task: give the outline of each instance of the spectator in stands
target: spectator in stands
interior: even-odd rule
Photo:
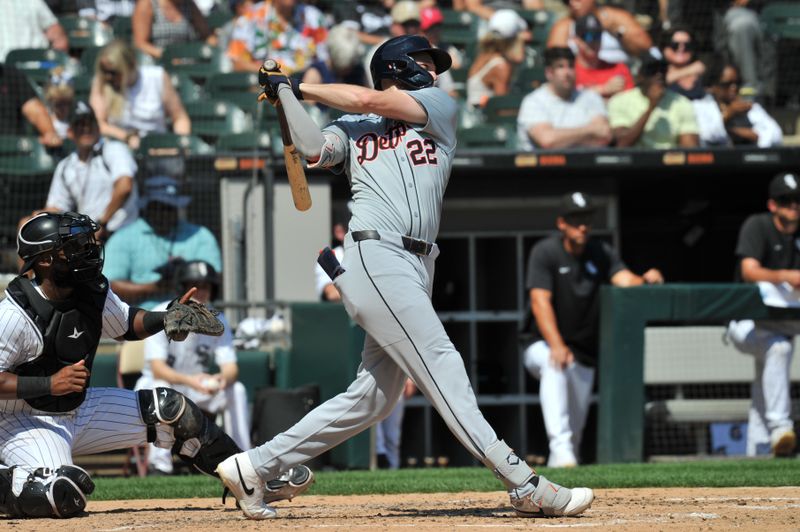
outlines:
[[[457,69],[461,68],[463,61],[462,55],[457,48],[447,43],[441,41],[441,30],[444,19],[443,14],[438,7],[427,7],[420,10],[420,28],[422,33],[429,41],[434,46],[445,50],[451,55],[452,64],[451,69]],[[448,69],[447,73],[451,72]]]
[[[116,17],[132,17],[135,8],[136,0],[77,0],[78,15],[83,18],[95,19],[110,24]]]
[[[100,227],[97,238],[104,241],[116,231],[135,221],[138,216],[138,198],[134,179],[137,171],[137,165],[128,147],[122,143],[111,139],[101,139],[96,117],[90,106],[84,102],[77,102],[72,111],[69,123],[69,134],[75,143],[75,151],[59,162],[56,168],[43,211],[52,212],[74,211],[84,213],[97,222]]]
[[[327,36],[327,28],[325,16],[318,8],[295,0],[271,0],[273,1],[254,4],[251,10],[237,25],[231,38],[227,51],[235,70],[246,71],[258,71],[267,56],[278,61],[284,73],[289,74],[303,72],[316,62],[326,60],[328,55],[325,43]]]
[[[364,51],[356,30],[350,26],[343,24],[339,24],[330,29],[327,40],[328,58],[324,61],[315,62],[303,75],[302,80],[307,83],[345,83],[366,86],[366,76],[362,64]]]
[[[231,330],[224,316],[220,313],[219,317],[225,325],[225,333],[218,337],[190,333],[184,342],[170,342],[163,332],[153,335],[144,341],[145,365],[141,377],[135,385],[136,390],[160,387],[170,387],[179,391],[212,416],[223,414],[223,428],[242,450],[251,449],[249,416],[246,388],[238,380],[239,370]],[[220,280],[216,270],[211,264],[199,260],[185,263],[179,270],[175,293],[183,294],[194,286],[197,290],[192,298],[206,305],[216,299],[220,286]],[[172,454],[170,448],[161,448],[151,444],[148,456],[148,471],[152,474],[173,474]],[[155,307],[155,311],[165,311],[170,301],[165,301]],[[212,370],[212,364],[216,366],[217,370]]]
[[[521,150],[532,151],[534,142],[538,147],[547,149],[586,146],[598,147],[608,145],[612,137],[604,102],[598,94],[592,91],[575,89],[575,77],[574,56],[569,48],[547,48],[544,55],[547,82],[524,98],[521,105],[517,121],[518,143]]]
[[[794,349],[793,340],[800,331],[800,325],[797,321],[781,320],[742,320],[730,322],[727,336],[740,352],[755,356],[755,378],[751,386],[751,405],[749,414],[747,436],[747,455],[752,456],[771,452],[775,456],[792,456],[796,446],[796,435],[791,415],[791,399],[789,375]],[[797,306],[797,291],[800,287],[800,255],[797,251],[796,243],[800,237],[800,174],[784,172],[775,176],[769,184],[768,212],[750,215],[741,227],[735,253],[738,261],[736,281],[758,284],[763,297],[769,295],[782,302],[781,306]]]
[[[706,69],[705,64],[695,57],[695,40],[690,30],[683,26],[676,26],[663,34],[661,52],[668,65],[666,77],[667,88],[692,100],[701,99],[706,95],[703,85],[703,75]]]
[[[525,350],[523,359],[526,369],[540,381],[540,399],[549,441],[548,467],[568,467],[577,465],[582,435],[591,396],[599,347],[599,294],[601,285],[610,284],[620,287],[663,283],[663,277],[658,269],[650,269],[640,277],[628,269],[617,252],[608,243],[590,237],[596,206],[586,193],[574,192],[564,196],[556,223],[560,233],[536,242],[529,254],[526,286],[529,294],[533,320],[531,324],[532,342]]]
[[[132,19],[133,43],[137,49],[156,59],[160,58],[165,47],[171,44],[204,40],[211,44],[216,44],[216,38],[209,27],[207,21],[193,0],[137,0]]]
[[[779,146],[782,142],[782,129],[760,104],[745,99],[739,94],[740,80],[738,70],[734,65],[719,57],[709,65],[706,77],[708,92],[703,99],[693,101],[694,108],[699,128],[701,144],[709,146],[754,145],[761,147]]]
[[[334,3],[331,7],[332,15],[337,24],[344,24],[350,26],[358,32],[360,42],[369,47],[380,44],[391,35],[391,26],[393,22],[390,9],[396,4],[395,0],[374,0],[368,1],[342,0]]]
[[[469,70],[466,83],[467,89],[467,104],[473,107],[483,107],[491,97],[506,95],[509,91],[509,85],[515,66],[524,61],[524,43],[531,37],[525,22],[514,10],[503,9],[495,12],[489,20],[486,35],[480,40],[479,53]]]
[[[697,123],[691,102],[686,98],[666,88],[665,79],[667,68],[666,62],[646,54],[642,62],[637,78],[637,87],[618,94],[611,98],[608,105],[610,122],[617,147],[639,147],[653,149],[667,149],[677,147],[695,147],[699,144]]]
[[[63,28],[43,0],[3,0],[2,5],[2,14],[0,18],[0,63],[4,62],[8,52],[15,49],[30,48],[51,48],[67,52],[68,48],[68,38]]]
[[[113,291],[125,301],[143,308],[150,309],[173,294],[175,283],[175,277],[178,267],[186,261],[202,260],[212,265],[217,271],[221,271],[221,253],[214,235],[206,228],[181,219],[179,211],[189,205],[190,197],[179,193],[180,183],[174,178],[163,176],[154,176],[145,180],[140,207],[140,217],[133,223],[116,232],[108,241],[106,248],[106,257],[103,274],[110,280]]]
[[[482,0],[453,0],[452,4],[455,10],[471,12],[486,20],[490,19],[498,9],[509,8],[532,10],[536,10],[547,9],[551,7],[557,7],[557,2],[550,0],[490,0],[486,1]]]
[[[75,92],[72,83],[72,78],[59,68],[57,71],[52,72],[50,80],[44,92],[45,101],[55,130],[59,137],[63,140],[67,138],[69,126],[70,114],[74,107],[75,103]]]
[[[629,68],[625,63],[608,63],[600,59],[599,54],[603,32],[600,22],[592,12],[576,20],[574,41],[578,50],[577,59],[575,64],[576,86],[580,89],[590,89],[600,94],[606,100],[621,91],[633,88],[634,84]]]
[[[39,141],[47,147],[56,147],[61,146],[63,142],[56,131],[46,106],[39,98],[24,73],[10,65],[4,65],[0,63],[0,92],[3,96],[0,100],[0,135],[28,135],[26,122],[32,125],[38,135]]]
[[[636,57],[649,50],[653,47],[652,39],[631,14],[622,9],[606,5],[596,6],[596,0],[564,0],[569,6],[569,16],[562,18],[553,25],[547,40],[547,47],[558,47],[569,46],[577,56],[578,46],[575,40],[575,26],[576,20],[591,13],[595,15],[602,25],[603,31],[599,54],[599,58],[608,63],[617,63],[626,62],[629,56]]]
[[[117,40],[104,47],[98,57],[90,94],[90,102],[99,120],[101,135],[125,141],[131,149],[138,149],[141,138],[150,133],[162,133],[167,131],[167,118],[171,120],[173,133],[184,135],[191,133],[191,121],[166,71],[160,66],[138,66],[133,48],[127,43]]]

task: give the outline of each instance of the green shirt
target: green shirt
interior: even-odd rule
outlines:
[[[652,112],[646,124],[642,134],[634,146],[638,147],[656,149],[667,149],[677,147],[679,135],[698,134],[698,128],[692,104],[687,98],[670,90],[666,90],[659,104]],[[649,100],[638,86],[613,96],[608,102],[609,114],[609,122],[612,129],[622,127],[632,127],[636,122],[647,110],[649,106]]]

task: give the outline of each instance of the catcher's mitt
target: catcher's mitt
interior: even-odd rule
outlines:
[[[219,312],[209,308],[199,302],[189,299],[183,303],[176,299],[168,305],[164,321],[164,332],[170,340],[181,341],[185,340],[188,334],[192,332],[200,334],[215,336],[221,336],[224,331],[224,326],[217,316]]]

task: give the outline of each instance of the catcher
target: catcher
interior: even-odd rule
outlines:
[[[95,486],[87,473],[72,463],[72,455],[90,454],[152,442],[161,447],[170,448],[200,471],[213,476],[219,462],[240,450],[233,441],[201,412],[193,402],[169,387],[135,391],[117,388],[90,388],[92,364],[100,338],[140,340],[163,330],[171,340],[183,341],[190,332],[221,336],[225,327],[205,306],[190,300],[194,287],[163,312],[151,312],[126,305],[109,288],[108,282],[102,274],[103,248],[94,238],[99,226],[86,215],[70,212],[61,214],[43,213],[24,223],[18,234],[18,254],[24,262],[20,274],[8,286],[0,308],[0,463],[0,512],[16,517],[71,517],[82,513]],[[272,495],[294,496],[289,480],[273,485]],[[32,281],[25,273],[34,272]]]

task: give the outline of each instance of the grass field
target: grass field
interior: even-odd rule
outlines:
[[[596,488],[695,487],[800,486],[800,459],[777,460],[717,460],[648,464],[591,465],[572,469],[554,470],[539,467],[538,472],[557,482],[570,486],[581,485]],[[308,493],[312,495],[340,495],[492,491],[503,490],[502,485],[485,468],[407,469],[392,471],[375,471],[317,472],[317,482]],[[91,500],[162,499],[208,497],[220,496],[222,492],[219,481],[200,475],[138,478],[96,478],[97,488]]]

